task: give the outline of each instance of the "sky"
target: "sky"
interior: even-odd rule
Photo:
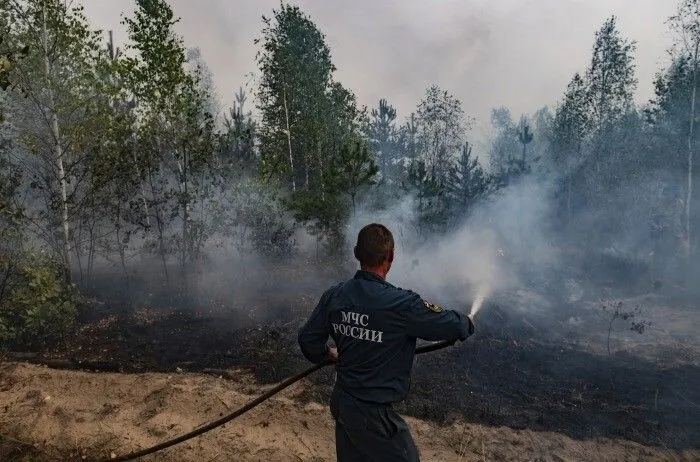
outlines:
[[[296,2],[326,36],[337,70],[336,79],[356,94],[361,104],[373,107],[384,97],[396,107],[401,121],[415,109],[427,86],[436,84],[454,94],[462,101],[465,112],[475,119],[472,137],[486,140],[490,127],[490,112],[493,107],[508,106],[516,119],[545,105],[556,106],[574,72],[584,72],[589,60],[595,32],[610,15],[616,15],[623,35],[637,42],[636,61],[639,82],[637,101],[645,104],[653,95],[653,78],[668,62],[667,50],[673,41],[665,21],[676,10],[677,0],[300,0]],[[255,38],[260,36],[263,15],[270,16],[280,0],[171,0],[170,4],[181,21],[176,28],[188,47],[199,47],[205,61],[213,73],[218,96],[224,106],[230,104],[238,87],[253,89],[255,82]],[[95,27],[113,31],[118,44],[125,40],[125,33],[120,23],[120,14],[133,12],[134,0],[85,0],[86,13]]]

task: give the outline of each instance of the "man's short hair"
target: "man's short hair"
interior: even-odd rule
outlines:
[[[383,225],[376,223],[372,223],[362,228],[358,234],[357,241],[354,251],[355,257],[360,261],[361,265],[372,268],[380,265],[387,259],[391,257],[394,246],[394,241],[393,236],[389,229]]]

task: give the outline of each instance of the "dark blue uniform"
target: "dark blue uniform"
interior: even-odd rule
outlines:
[[[391,461],[418,460],[418,455],[407,425],[400,416],[393,411],[390,404],[404,399],[409,391],[410,374],[413,362],[416,339],[435,340],[465,340],[474,329],[468,317],[451,310],[445,310],[423,300],[415,293],[395,287],[373,273],[358,271],[353,279],[335,286],[324,293],[310,318],[299,333],[299,343],[305,358],[317,364],[327,358],[327,339],[331,335],[339,351],[339,361],[336,366],[337,378],[331,402],[331,410],[336,421],[336,442],[339,461]]]

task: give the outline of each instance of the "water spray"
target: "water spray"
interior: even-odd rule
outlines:
[[[489,284],[486,283],[479,286],[477,293],[473,301],[469,315],[468,314],[469,318],[473,320],[476,315],[482,307],[485,300],[491,293],[491,289]]]

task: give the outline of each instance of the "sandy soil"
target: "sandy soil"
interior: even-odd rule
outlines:
[[[160,373],[120,374],[65,371],[21,363],[5,362],[0,367],[0,460],[93,460],[122,454],[151,445],[188,431],[228,413],[258,395],[262,388],[247,372],[231,370],[238,379],[232,380],[195,373]],[[335,460],[332,421],[326,407],[315,403],[303,404],[299,398],[310,382],[300,382],[259,407],[220,428],[143,460],[211,461],[320,461]],[[661,460],[676,461],[700,460],[700,450],[673,452],[624,440],[604,439],[582,441],[554,432],[540,432],[462,423],[443,426],[408,417],[424,461],[518,460],[563,461]]]

